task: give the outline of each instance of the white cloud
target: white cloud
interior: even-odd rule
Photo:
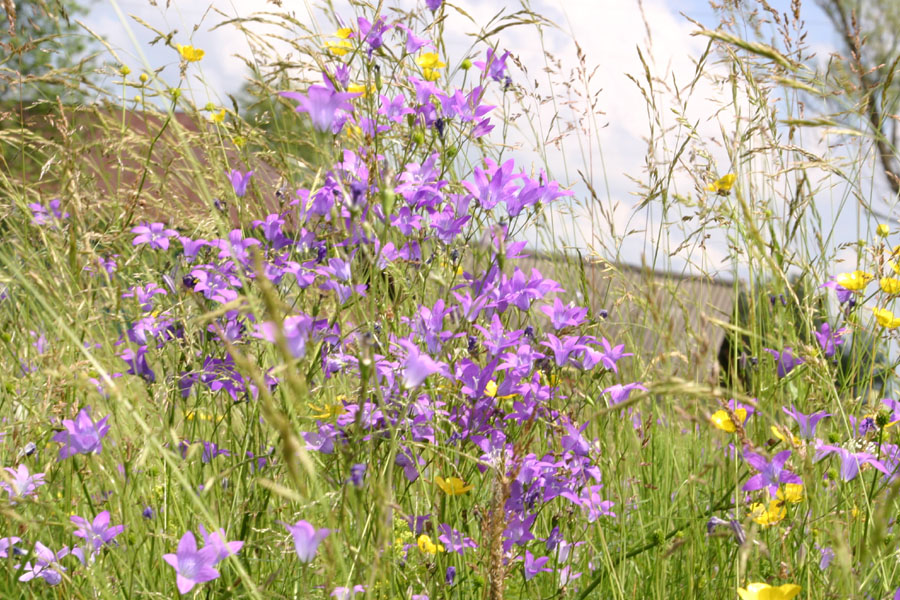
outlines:
[[[706,38],[691,35],[697,27],[679,14],[684,3],[649,0],[628,0],[601,3],[596,0],[569,0],[563,4],[548,0],[533,0],[532,10],[560,24],[560,28],[543,27],[540,39],[536,27],[526,25],[507,28],[495,39],[502,49],[509,49],[529,71],[527,79],[516,73],[517,83],[530,90],[537,79],[541,96],[554,95],[559,103],[531,104],[529,115],[516,118],[518,149],[511,154],[526,168],[548,165],[554,176],[574,186],[581,200],[588,196],[586,187],[578,184],[577,169],[588,174],[611,222],[607,222],[598,208],[588,220],[586,211],[565,222],[566,241],[584,247],[608,239],[611,226],[620,236],[631,228],[639,231],[623,242],[622,259],[635,263],[661,241],[657,233],[661,216],[656,203],[642,211],[633,211],[640,188],[628,176],[646,182],[645,164],[662,157],[647,157],[646,139],[651,133],[645,98],[628,73],[648,87],[638,53],[638,47],[646,58],[654,90],[670,89],[657,95],[655,134],[662,137],[666,160],[670,160],[678,137],[686,135],[686,129],[677,130],[676,110],[694,125],[720,174],[732,169],[724,149],[710,140],[720,140],[722,130],[733,131],[736,119],[729,86],[701,77],[688,102],[674,94],[674,87],[683,88],[695,75],[695,62],[706,46]],[[211,4],[173,0],[169,8],[160,0],[155,7],[142,0],[119,0],[123,12],[134,14],[165,33],[178,29],[175,40],[205,49],[207,58],[189,67],[189,73],[201,73],[206,87],[191,81],[193,98],[200,107],[208,100],[222,104],[225,95],[240,88],[245,71],[239,56],[249,56],[253,45],[231,25],[209,30],[224,18],[208,7],[212,7],[229,16],[244,17],[263,11],[282,12],[292,5],[286,0],[284,10],[265,0],[214,0]],[[449,9],[444,26],[448,63],[457,64],[473,44],[471,34],[490,21],[501,9],[509,16],[519,9],[519,4],[497,0],[455,0],[471,19]],[[154,34],[132,21],[128,22],[153,68],[164,65],[168,86],[177,82],[179,64],[172,48],[148,45]],[[108,5],[95,9],[86,22],[131,56],[138,56],[125,29]],[[705,242],[706,250],[689,243],[676,258],[683,263],[698,262],[708,265],[720,261],[726,249],[723,235]],[[559,148],[552,145],[536,149],[531,127],[536,129],[540,140],[552,139],[567,120],[590,129],[591,140],[584,132],[567,136]],[[598,70],[587,91],[581,85],[565,86],[570,72],[580,67],[575,42],[582,48],[587,72]],[[333,25],[322,14],[308,15],[304,4],[293,16],[313,30],[329,33]],[[671,251],[678,247],[696,223],[676,224],[664,228]],[[281,54],[289,53],[291,44],[274,38],[275,30],[256,26],[254,31],[267,38]],[[685,197],[693,193],[694,180],[680,172],[671,183]],[[403,0],[393,4],[405,10],[423,9],[418,1]],[[543,73],[544,65],[556,61],[561,70],[556,77]],[[349,16],[354,13],[344,2],[335,2],[338,13]],[[725,74],[723,68],[707,63],[705,72]],[[582,93],[571,106],[566,105],[567,96]],[[595,115],[588,108],[596,93]],[[670,219],[677,221],[682,214],[675,210]],[[144,67],[135,61],[132,70]],[[548,131],[552,122],[557,132]]]

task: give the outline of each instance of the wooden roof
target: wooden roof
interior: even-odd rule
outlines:
[[[241,151],[202,116],[177,112],[170,115],[151,111],[124,111],[114,107],[89,106],[74,108],[66,107],[62,113],[45,114],[30,112],[7,111],[2,115],[8,142],[16,136],[10,129],[11,124],[22,128],[31,156],[42,162],[38,189],[43,196],[79,196],[86,202],[94,198],[103,198],[105,205],[138,214],[145,218],[168,220],[172,215],[185,213],[208,214],[209,203],[215,198],[233,198],[223,165],[242,170],[254,170],[254,179],[267,190],[278,189],[280,180],[278,172],[257,157]],[[253,207],[252,215],[263,215],[275,208],[277,202],[273,196]],[[52,160],[54,154],[78,157],[79,165],[68,165]],[[63,145],[69,152],[55,152]],[[35,172],[25,175],[33,181]]]
[[[520,261],[519,266],[528,273],[530,267],[535,267],[544,275],[560,281],[571,299],[588,304],[595,317],[604,309],[608,315],[605,319],[598,319],[600,334],[614,344],[625,343],[627,352],[632,352],[646,371],[654,376],[674,376],[701,382],[719,382],[718,352],[725,337],[725,330],[719,323],[731,323],[739,288],[734,282],[709,277],[681,275],[586,258],[542,255]]]

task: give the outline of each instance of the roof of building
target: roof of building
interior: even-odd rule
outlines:
[[[627,352],[633,352],[645,367],[656,376],[673,376],[703,382],[719,382],[718,354],[726,333],[721,324],[731,322],[740,287],[738,283],[717,278],[677,274],[613,263],[597,258],[582,258],[570,255],[541,255],[520,261],[520,268],[535,267],[543,274],[555,279],[580,298],[587,298],[594,315],[607,310],[608,318],[599,320],[600,333],[614,344],[625,343]]]

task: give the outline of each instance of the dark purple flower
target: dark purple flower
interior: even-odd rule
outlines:
[[[443,0],[425,0],[426,7],[433,12],[437,11],[441,7]]]
[[[367,464],[362,463],[351,465],[350,472],[350,477],[347,481],[359,489],[363,486],[365,476],[367,468]]]
[[[772,349],[764,348],[765,351],[769,353],[775,358],[777,370],[777,375],[779,379],[783,378],[799,365],[805,363],[804,359],[794,356],[791,347],[785,347],[781,353]]]
[[[818,331],[814,332],[816,338],[823,351],[826,358],[830,358],[835,355],[837,346],[843,343],[842,335],[846,332],[846,327],[835,331],[831,330],[830,326],[827,322],[823,322]]]
[[[735,520],[725,520],[714,516],[707,522],[707,534],[711,535],[716,527],[723,526],[729,527],[732,531],[737,541],[738,545],[742,545],[746,540],[746,536],[739,521]]]
[[[446,570],[445,577],[445,582],[447,586],[452,586],[455,580],[456,572],[456,568],[453,566],[448,566]]]
[[[315,128],[322,132],[332,131],[337,118],[337,111],[352,111],[352,106],[346,101],[359,95],[355,93],[341,93],[325,86],[311,86],[305,95],[298,92],[280,92],[280,95],[296,101],[300,104],[296,107],[296,112],[305,112],[309,114]]]
[[[744,458],[749,465],[758,472],[746,482],[742,489],[746,491],[752,491],[767,488],[772,498],[776,496],[778,487],[784,483],[802,484],[802,478],[783,468],[791,454],[791,450],[784,450],[768,461],[760,455],[752,452],[744,452]]]
[[[65,430],[57,432],[51,439],[62,444],[59,454],[59,460],[78,454],[88,454],[102,451],[102,440],[109,431],[108,415],[95,424],[90,415],[90,407],[88,406],[79,411],[74,420],[63,420],[63,426]]]
[[[147,243],[153,249],[167,250],[169,246],[169,238],[178,235],[176,231],[171,229],[166,229],[164,223],[152,223],[150,224],[143,224],[131,229],[131,232],[138,235],[133,241],[134,246]]]
[[[155,382],[155,373],[150,367],[146,359],[146,355],[148,349],[146,345],[140,345],[136,352],[130,348],[127,348],[118,356],[128,364],[129,368],[126,373],[139,376],[151,383]]]
[[[800,412],[792,405],[790,410],[783,406],[783,411],[794,419],[798,423],[800,431],[800,438],[810,440],[815,437],[815,431],[818,424],[823,418],[833,416],[825,411],[819,411],[809,415],[804,414]]]
[[[28,554],[23,550],[14,545],[22,541],[20,537],[6,537],[4,538],[0,538],[0,558],[7,559],[11,554],[14,556]]]
[[[197,549],[195,536],[191,531],[187,531],[180,540],[176,553],[164,554],[163,559],[176,570],[176,582],[179,593],[183,595],[190,591],[197,584],[213,580],[219,577],[219,572],[213,568],[218,554],[218,548],[207,544],[201,551]]]

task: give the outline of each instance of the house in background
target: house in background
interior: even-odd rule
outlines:
[[[731,322],[741,285],[731,281],[709,277],[681,275],[608,262],[602,259],[567,256],[539,255],[520,261],[519,266],[527,272],[532,267],[560,282],[566,289],[570,298],[589,305],[595,317],[605,310],[606,318],[599,319],[599,333],[614,344],[625,343],[627,352],[633,352],[653,374],[654,378],[674,377],[716,385],[720,382],[719,352],[726,337],[726,330],[721,324]]]

